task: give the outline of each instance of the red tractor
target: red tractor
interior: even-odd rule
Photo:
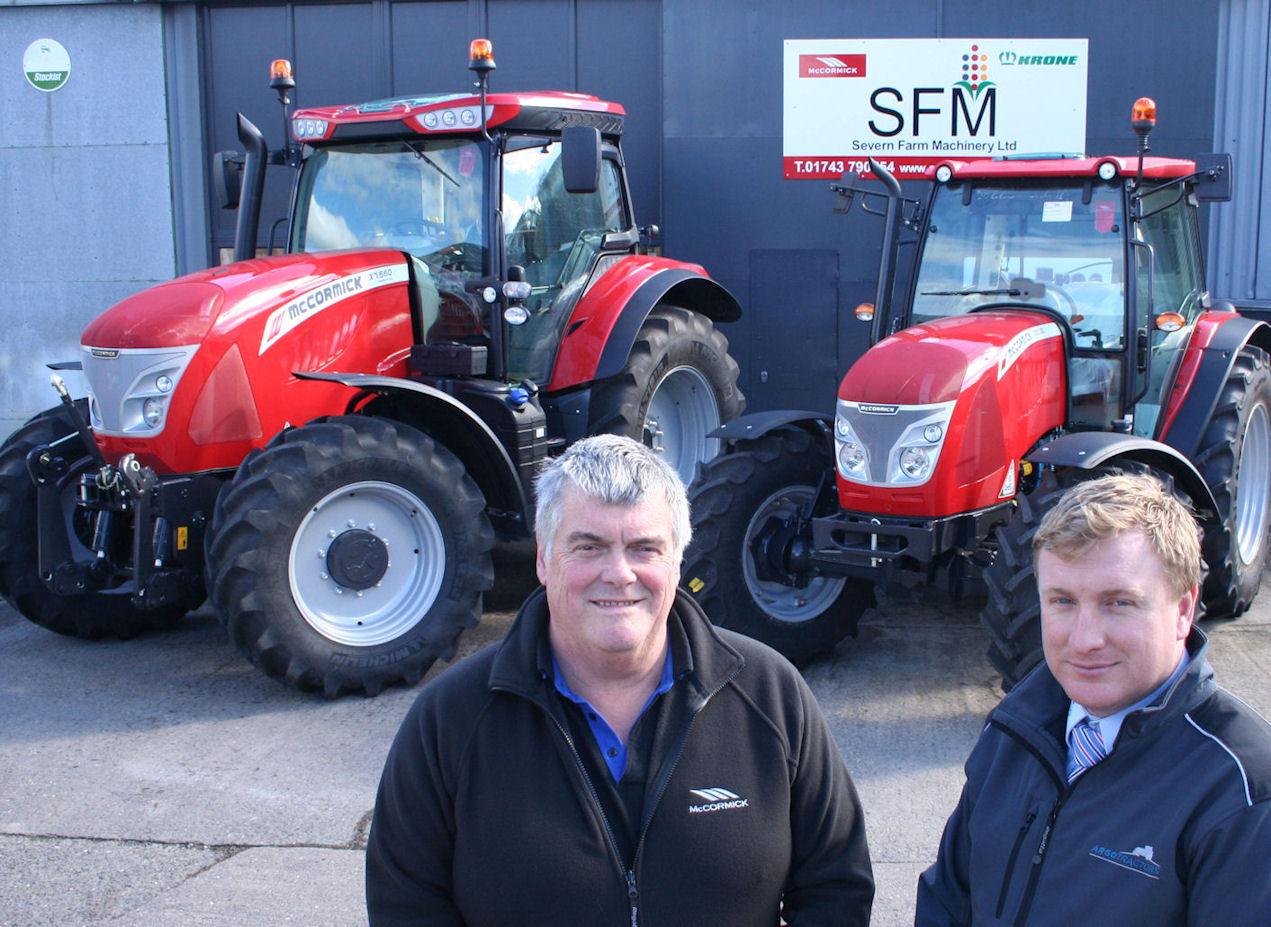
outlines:
[[[1138,157],[1053,156],[945,162],[928,169],[929,193],[923,202],[904,199],[898,182],[876,161],[871,169],[887,186],[886,209],[866,198],[865,209],[887,217],[878,295],[856,313],[872,322],[871,347],[847,372],[838,388],[835,416],[781,411],[747,416],[715,432],[728,442],[720,456],[703,467],[693,491],[695,541],[683,576],[714,620],[767,641],[799,662],[852,634],[876,587],[915,594],[943,587],[954,597],[988,591],[982,618],[991,635],[990,656],[1008,688],[1041,658],[1039,615],[1030,544],[1040,517],[1071,482],[1114,469],[1147,469],[1169,479],[1204,521],[1204,606],[1210,616],[1239,616],[1255,597],[1268,551],[1271,505],[1271,328],[1209,299],[1196,211],[1199,199],[1230,199],[1230,159],[1222,154],[1192,161],[1145,156],[1156,105],[1145,98],[1135,105]],[[913,258],[909,274],[897,274],[897,251],[904,244]],[[846,203],[868,190],[850,185],[835,187]]]
[[[736,364],[714,323],[738,318],[738,302],[698,266],[641,253],[619,146],[624,108],[581,93],[487,93],[490,44],[478,39],[471,58],[479,90],[295,111],[289,122],[297,145],[269,153],[259,132],[240,115],[240,135],[247,149],[240,176],[217,173],[231,202],[241,193],[235,263],[189,275],[126,298],[86,327],[79,361],[55,366],[83,369],[89,396],[74,401],[55,376],[64,400],[14,433],[0,451],[0,593],[27,618],[57,632],[84,638],[130,635],[168,625],[208,597],[236,645],[267,674],[331,695],[417,681],[436,658],[451,659],[460,631],[476,623],[493,576],[493,539],[529,537],[533,526],[532,476],[541,461],[587,433],[624,432],[663,450],[687,480],[719,443],[708,434],[743,410]],[[286,254],[254,257],[265,165],[291,162],[297,169]],[[278,61],[274,83],[286,107],[291,67]]]

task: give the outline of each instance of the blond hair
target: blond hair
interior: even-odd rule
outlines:
[[[1094,544],[1128,531],[1143,532],[1163,566],[1175,593],[1182,594],[1200,584],[1204,575],[1204,564],[1201,552],[1201,530],[1188,504],[1176,496],[1155,477],[1145,474],[1118,473],[1080,482],[1069,489],[1043,518],[1033,540],[1034,564],[1041,550],[1048,550],[1068,561],[1080,556]]]

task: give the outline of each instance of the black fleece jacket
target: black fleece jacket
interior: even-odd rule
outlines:
[[[790,925],[868,925],[873,883],[860,804],[847,770],[811,692],[793,666],[762,644],[710,625],[693,600],[680,592],[671,613],[675,681],[664,716],[671,719],[661,755],[650,759],[642,825],[630,870],[621,858],[554,686],[546,634],[547,604],[541,588],[529,597],[504,641],[458,663],[424,687],[398,732],[384,769],[368,844],[366,889],[371,925],[467,925],[473,927],[560,925],[775,927],[782,915]]]

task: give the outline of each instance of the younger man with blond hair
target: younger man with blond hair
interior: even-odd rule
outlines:
[[[1268,924],[1271,901],[1271,727],[1251,709],[1216,684],[1206,656],[1207,638],[1192,624],[1203,574],[1199,529],[1186,507],[1150,475],[1114,475],[1079,483],[1046,515],[1033,539],[1045,661],[995,708],[966,765],[967,780],[957,808],[948,822],[936,862],[919,880],[916,925],[1078,925],[1085,927],[1212,925],[1238,927]]]

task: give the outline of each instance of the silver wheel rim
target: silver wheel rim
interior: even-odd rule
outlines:
[[[1266,405],[1257,402],[1250,414],[1241,446],[1236,489],[1236,540],[1238,553],[1243,564],[1251,564],[1259,554],[1267,532],[1268,508],[1271,503],[1271,422]]]
[[[681,366],[671,370],[661,379],[649,401],[642,430],[644,442],[667,458],[687,486],[692,482],[699,462],[711,459],[718,452],[719,440],[706,436],[721,424],[714,391],[702,372],[690,366]]]
[[[743,576],[752,600],[769,616],[775,620],[792,624],[802,623],[818,617],[837,600],[847,582],[845,577],[814,577],[805,588],[796,588],[773,582],[761,581],[756,576],[753,557],[750,551],[750,541],[768,518],[793,516],[814,497],[815,489],[805,486],[789,486],[775,492],[766,499],[747,525],[742,556]]]
[[[368,647],[394,641],[415,626],[429,610],[440,589],[446,568],[445,545],[440,526],[430,510],[412,493],[393,483],[366,481],[343,486],[313,505],[295,532],[289,556],[288,571],[292,598],[305,621],[319,634],[340,645]],[[368,589],[343,588],[329,573],[327,557],[332,542],[346,532],[355,529],[372,534],[387,548],[388,566],[380,581]]]

